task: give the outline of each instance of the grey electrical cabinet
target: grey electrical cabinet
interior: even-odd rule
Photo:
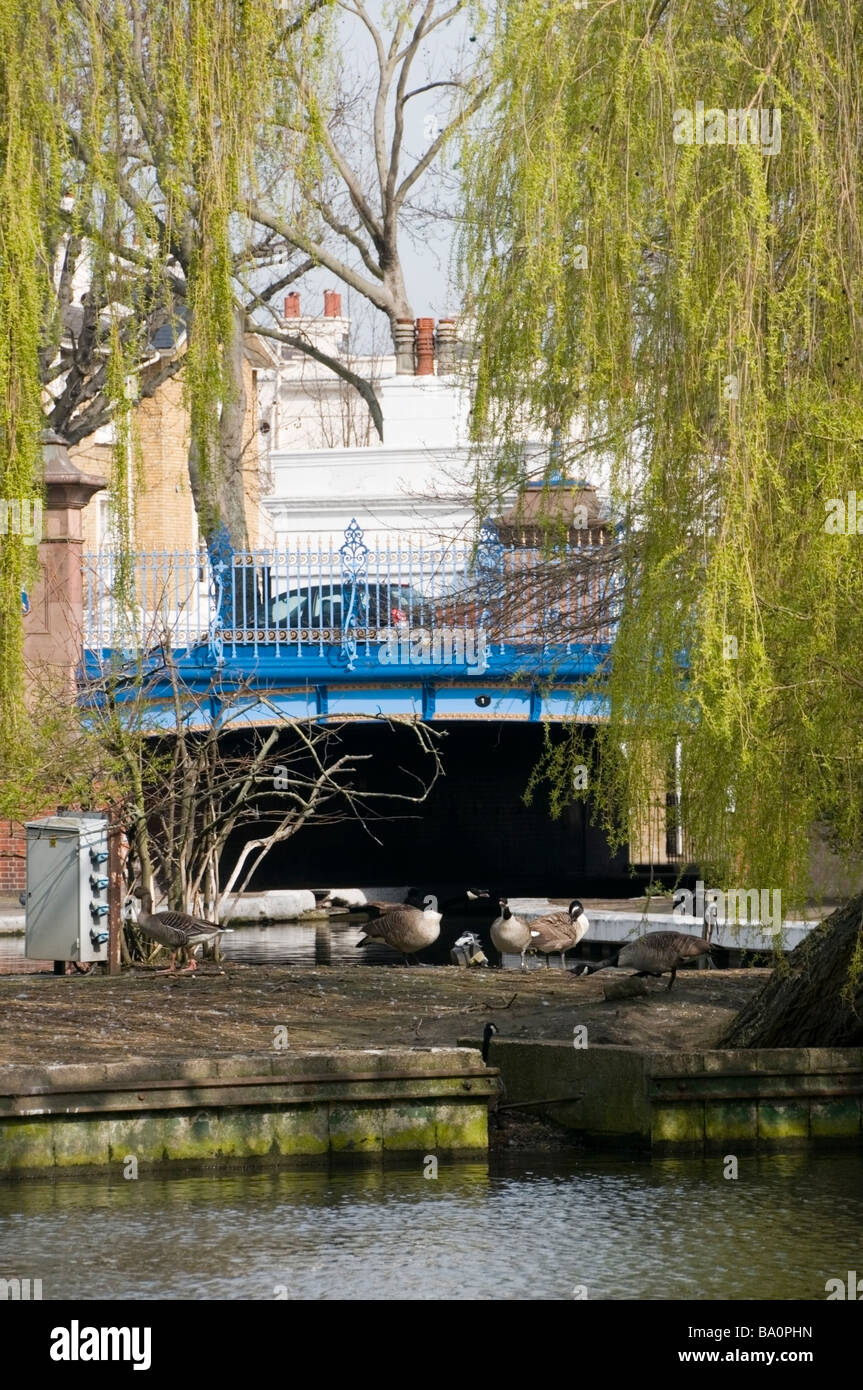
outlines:
[[[42,960],[91,962],[108,960],[108,818],[94,813],[76,813],[38,820],[27,824],[27,875],[25,957]]]

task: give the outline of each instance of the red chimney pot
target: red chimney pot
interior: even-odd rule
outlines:
[[[342,316],[341,295],[338,291],[331,290],[324,291],[324,316],[330,318],[339,318]]]
[[[300,317],[300,296],[298,292],[291,292],[285,296],[284,303],[284,318],[296,318]]]
[[[434,331],[435,319],[430,317],[423,317],[416,320],[416,375],[434,374]]]

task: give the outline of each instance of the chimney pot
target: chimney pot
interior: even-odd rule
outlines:
[[[393,332],[396,361],[396,375],[413,375],[415,370],[414,351],[415,325],[413,319],[396,319]]]
[[[456,369],[456,353],[457,325],[455,319],[439,319],[437,329],[437,366],[439,375],[453,373]]]
[[[300,317],[300,296],[298,292],[291,292],[285,296],[284,303],[284,318],[296,318]]]
[[[416,319],[416,375],[434,374],[434,318],[424,317]]]
[[[333,290],[326,290],[324,293],[324,316],[330,318],[340,318],[342,315],[341,300],[341,294]]]

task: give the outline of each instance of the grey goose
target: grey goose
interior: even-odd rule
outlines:
[[[192,972],[197,968],[197,963],[192,953],[197,946],[220,936],[228,929],[179,911],[165,910],[156,913],[152,913],[152,894],[147,890],[137,890],[135,895],[140,899],[140,909],[138,913],[137,924],[145,936],[170,950],[171,954],[170,965],[165,973],[175,973],[175,957],[180,949],[187,949],[190,953],[189,963],[181,973]]]

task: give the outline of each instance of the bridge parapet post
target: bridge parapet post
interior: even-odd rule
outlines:
[[[65,439],[47,429],[41,436],[44,467],[44,534],[36,534],[36,512],[34,507],[34,537],[38,544],[39,576],[33,592],[22,598],[24,605],[25,660],[32,671],[39,666],[52,670],[68,693],[74,692],[81,656],[84,619],[82,512],[93,496],[106,487],[105,480],[85,473],[72,462]],[[38,514],[42,523],[41,501]]]
[[[363,531],[354,517],[345,530],[345,541],[339,549],[346,604],[342,635],[342,650],[348,661],[348,670],[354,669],[357,654],[358,602],[358,586],[367,579],[369,548],[364,544]]]
[[[234,575],[233,566],[234,548],[227,528],[223,522],[207,541],[207,547],[210,569],[210,594],[212,615],[208,633],[208,646],[217,666],[221,666],[224,660],[221,630],[234,627]]]
[[[478,589],[483,605],[479,615],[480,626],[484,631],[492,627],[492,615],[491,606],[496,598],[500,596],[503,573],[504,546],[500,539],[497,528],[491,518],[486,518],[480,528],[474,564],[479,576]]]

